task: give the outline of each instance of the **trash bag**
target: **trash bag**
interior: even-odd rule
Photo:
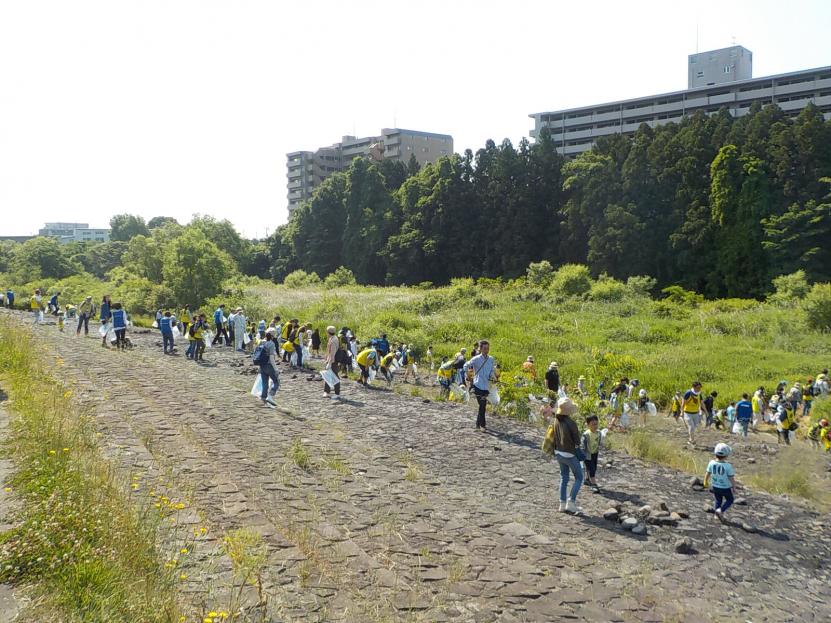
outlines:
[[[451,383],[450,387],[451,393],[454,398],[458,398],[460,400],[464,400],[464,395],[467,393],[463,387],[455,383]]]
[[[657,410],[656,405],[652,402],[651,401],[646,404],[648,414],[651,416],[656,416],[657,414]]]
[[[341,382],[339,378],[332,370],[326,369],[321,371],[321,375],[324,381],[330,388],[334,388],[334,386]]]
[[[243,345],[246,345],[250,343],[251,341],[251,339],[247,332],[245,333],[243,333]]]
[[[116,342],[116,336],[114,328],[110,327],[106,334],[106,336],[107,342],[112,343]]]
[[[42,310],[38,312],[38,323],[43,323],[44,321],[44,313]]]
[[[417,365],[414,362],[412,365],[414,375],[417,375],[418,371]]]
[[[254,384],[251,390],[251,395],[260,398],[262,394],[262,376],[259,374],[257,374]]]
[[[293,352],[294,350],[294,346],[292,342],[287,341],[283,343],[283,350],[286,352]]]
[[[154,320],[151,326],[153,327],[151,328],[157,329],[159,328],[158,321]]]
[[[500,402],[500,397],[497,388],[494,388],[489,391],[487,398],[488,402],[490,402],[493,407],[497,407]]]
[[[206,349],[210,349],[212,347],[212,343],[214,336],[211,332],[207,332],[202,338],[204,345]]]
[[[738,420],[737,420],[733,422],[732,430],[732,434],[741,434],[742,430],[742,426]]]
[[[99,334],[102,338],[106,336],[107,335],[109,328],[109,324],[105,323],[100,326],[99,330]]]
[[[293,352],[292,353],[290,359],[290,365],[292,366],[296,366],[297,364],[297,353]]]
[[[303,357],[303,361],[309,361],[311,358],[311,354],[309,349],[307,346],[303,346],[302,351]]]
[[[375,378],[377,373],[375,368],[370,366],[368,374],[368,378],[369,382],[373,382]]]

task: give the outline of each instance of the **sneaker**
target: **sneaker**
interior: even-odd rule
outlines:
[[[571,500],[567,500],[565,508],[566,512],[570,512],[576,514],[582,513],[582,508],[577,505],[576,501]]]
[[[276,406],[276,403],[273,397],[274,396],[269,396],[263,401],[272,406]]]
[[[275,405],[267,399],[261,399],[261,400],[266,407],[271,408],[275,408]]]
[[[331,399],[335,401],[339,401],[341,400],[341,396],[339,395],[335,395],[331,396]]]
[[[330,394],[326,392],[324,392],[323,397],[326,398],[331,398]]]
[[[567,507],[567,506],[566,502],[562,501],[560,501],[558,511],[561,512],[565,512]]]
[[[724,519],[724,518],[722,510],[719,508],[714,510],[714,514],[717,520],[723,523]]]

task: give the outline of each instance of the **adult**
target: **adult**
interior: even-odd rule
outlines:
[[[794,411],[790,403],[776,394],[771,401],[771,406],[774,410],[775,416],[775,424],[777,432],[777,442],[780,443],[784,439],[785,445],[790,445],[791,429],[795,423]]]
[[[225,327],[227,320],[224,314],[224,304],[220,304],[214,313],[214,322],[216,333],[212,341],[212,345],[216,345],[218,341],[221,345],[223,337],[225,338],[226,345],[231,343]]]
[[[126,350],[126,339],[127,315],[120,302],[117,302],[112,305],[112,325],[115,333],[117,350]],[[106,334],[104,338],[106,342]]]
[[[379,356],[383,357],[390,352],[390,345],[386,334],[382,333],[376,344],[376,349],[379,355]]]
[[[760,386],[754,393],[751,401],[753,413],[753,418],[752,423],[754,431],[759,422],[764,422],[767,409],[767,402],[765,394],[765,390],[763,386]]]
[[[735,417],[741,428],[743,437],[748,437],[748,430],[754,414],[753,406],[748,398],[748,394],[744,393],[742,396],[742,400],[737,403],[735,407]]]
[[[11,308],[15,307],[14,306],[15,294],[13,290],[9,288],[6,292],[6,307]]]
[[[88,335],[89,331],[88,327],[90,318],[94,313],[94,305],[92,301],[92,296],[86,296],[83,302],[78,307],[78,322],[76,331],[76,335],[80,335],[81,329],[83,325],[85,336]]]
[[[292,333],[296,327],[295,323],[300,322],[296,319],[290,319],[282,328],[280,334],[280,344],[283,349],[283,354],[282,361],[286,363],[290,361],[290,357],[293,350],[293,345],[290,338]]]
[[[702,384],[698,381],[694,381],[690,389],[686,391],[682,399],[681,409],[688,432],[688,442],[690,445],[694,444],[694,437],[695,431],[701,424],[702,399],[701,394]]]
[[[59,307],[58,298],[61,294],[61,291],[58,291],[51,296],[48,302],[48,310],[52,315],[57,316],[59,311]]]
[[[577,505],[576,499],[584,479],[584,474],[578,454],[581,443],[581,437],[577,424],[571,416],[577,413],[578,409],[575,403],[570,398],[566,397],[558,399],[555,413],[553,445],[555,458],[559,465],[561,478],[560,485],[560,498],[559,511],[564,512],[580,513],[582,509]],[[570,472],[575,477],[569,496],[568,487]]]
[[[473,375],[472,386],[478,405],[476,428],[477,432],[486,432],[486,423],[485,412],[488,401],[488,397],[490,390],[490,382],[494,377],[495,361],[489,354],[489,343],[486,339],[479,342],[479,354],[467,361],[463,367],[466,375],[470,369]]]
[[[370,346],[370,347],[358,353],[357,357],[355,359],[360,369],[360,376],[358,383],[366,387],[368,384],[370,367],[375,366],[379,359],[378,354],[374,347]]]
[[[180,311],[179,316],[179,320],[182,325],[181,331],[183,335],[189,335],[189,327],[193,320],[193,316],[188,303]]]
[[[709,428],[713,423],[715,412],[715,407],[714,405],[715,399],[718,395],[717,391],[713,391],[702,400],[702,407],[705,417],[705,428]]]
[[[333,387],[324,381],[324,390],[326,397],[330,397],[335,400],[340,400],[340,391],[341,385],[337,371],[338,365],[338,352],[340,352],[340,341],[336,334],[336,328],[333,326],[328,326],[326,330],[328,337],[324,365],[324,369],[332,372],[337,380]],[[334,396],[330,396],[331,390],[334,390]]]
[[[44,309],[43,301],[40,288],[35,290],[30,300],[30,308],[33,313],[34,319],[34,323],[37,324],[41,321]]]
[[[0,306],[5,307],[6,302],[5,301],[5,295],[6,297],[5,291],[0,290]]]
[[[235,326],[236,310],[232,310],[228,316],[228,329],[229,345],[236,344],[235,333]]]
[[[274,397],[280,386],[279,376],[276,369],[275,362],[277,355],[277,347],[274,340],[275,332],[269,328],[266,332],[265,340],[257,347],[262,349],[263,355],[259,364],[259,368],[262,385],[260,400],[267,406],[273,409],[276,405]],[[271,381],[271,387],[269,387],[269,381]]]
[[[466,355],[467,349],[463,347],[454,356],[451,366],[455,371],[455,382],[460,385],[465,385],[463,371],[467,359]]]
[[[164,312],[163,316],[159,321],[158,325],[163,339],[163,354],[173,354],[174,348],[174,338],[172,330],[172,324],[171,313],[169,310]]]
[[[321,341],[321,337],[319,333],[319,329],[315,328],[311,335],[311,348],[310,346],[311,353],[315,356],[319,356],[320,352]]]
[[[522,365],[522,369],[523,373],[529,377],[533,382],[536,382],[537,376],[536,369],[533,356],[529,355],[526,360]]]
[[[246,332],[246,317],[244,316],[242,307],[236,307],[234,319],[234,325],[235,347],[237,352],[244,352],[244,336]]]
[[[111,299],[110,295],[104,295],[99,310],[99,318],[102,324],[108,325],[112,316],[111,303]],[[102,339],[102,347],[108,347],[107,342],[106,333]]]
[[[557,362],[552,361],[549,366],[545,374],[545,380],[547,389],[552,397],[556,397],[559,391],[560,381],[558,366]]]

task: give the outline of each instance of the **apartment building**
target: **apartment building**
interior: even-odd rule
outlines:
[[[110,229],[98,229],[90,228],[88,223],[58,223],[45,223],[43,228],[38,231],[38,236],[45,236],[57,238],[59,242],[63,243],[76,242],[104,242],[109,241]]]
[[[569,109],[529,114],[534,121],[534,127],[530,132],[531,137],[537,138],[543,128],[548,128],[559,152],[567,156],[574,156],[590,149],[599,137],[611,134],[632,135],[643,122],[653,127],[671,122],[680,122],[683,116],[701,111],[711,115],[724,107],[736,118],[746,114],[754,103],[768,104],[775,103],[788,115],[797,116],[811,101],[819,108],[826,119],[831,118],[831,66],[816,68],[752,79],[752,53],[741,46],[727,48],[688,56],[688,85],[687,90]]]
[[[300,206],[302,202],[310,198],[317,187],[333,173],[347,169],[351,161],[357,157],[366,157],[376,160],[400,160],[408,163],[411,155],[422,165],[435,161],[442,157],[453,154],[453,138],[449,135],[396,128],[384,128],[379,136],[365,137],[344,136],[340,142],[327,147],[322,147],[314,151],[298,151],[287,154],[288,200],[289,213]]]

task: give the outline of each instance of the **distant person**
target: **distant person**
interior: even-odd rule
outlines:
[[[434,357],[432,345],[428,345],[426,353],[425,358],[429,367],[430,372],[432,373],[434,369]]]
[[[274,397],[280,386],[279,376],[275,365],[277,354],[277,348],[275,340],[274,342],[275,331],[267,329],[265,339],[254,350],[252,357],[253,363],[259,366],[260,375],[262,386],[260,398],[263,403],[270,408],[274,408],[276,404]],[[271,381],[271,385],[269,388],[269,381]]]
[[[558,366],[557,362],[552,361],[547,369],[545,376],[546,387],[551,397],[556,398],[559,392],[560,380]]]
[[[50,314],[57,316],[60,310],[58,300],[58,298],[61,294],[60,290],[50,297],[48,303],[47,308]]]
[[[532,381],[536,382],[537,376],[536,369],[533,356],[529,355],[526,360],[522,365],[522,370],[525,375],[529,377]]]
[[[206,315],[203,312],[194,318],[192,330],[196,341],[193,356],[194,361],[200,362],[204,361],[203,357],[206,346],[205,343],[205,337],[209,327]]]
[[[34,324],[41,323],[44,310],[43,300],[40,289],[36,289],[30,299],[30,308],[34,316]]]
[[[818,393],[813,379],[809,378],[802,389],[802,399],[803,407],[802,416],[808,416],[810,413],[814,396]]]
[[[744,393],[741,400],[735,405],[735,417],[741,429],[741,433],[744,438],[748,437],[748,431],[753,419],[753,407],[748,398],[748,394]]]
[[[576,422],[570,417],[577,413],[578,409],[576,405],[569,397],[558,399],[555,413],[553,447],[555,459],[559,465],[561,477],[559,495],[560,502],[559,507],[560,512],[580,513],[582,509],[577,505],[576,499],[584,479],[584,474],[581,464],[582,452],[580,448],[581,438]],[[570,474],[574,475],[574,482],[569,496],[568,487]]]
[[[174,338],[172,330],[172,324],[171,313],[169,310],[164,312],[163,316],[159,321],[159,327],[163,340],[163,354],[173,354],[174,350]]]
[[[246,319],[243,313],[243,308],[238,306],[235,311],[234,322],[235,350],[238,352],[245,352],[244,348],[245,344],[244,338],[246,330]]]
[[[341,386],[338,373],[338,353],[341,352],[340,341],[336,333],[336,328],[333,326],[328,326],[326,330],[328,335],[326,351],[326,356],[324,362],[324,369],[332,372],[338,380],[332,387],[328,383],[324,382],[324,391],[326,396],[330,397],[330,393],[334,390],[334,396],[331,396],[332,400],[340,400],[340,392]]]
[[[320,354],[321,338],[319,333],[319,329],[315,328],[312,333],[311,338],[311,344],[310,348],[311,354],[318,358]]]
[[[15,293],[12,289],[8,289],[6,292],[5,304],[7,308],[14,308]]]
[[[596,473],[598,462],[599,454],[602,444],[602,433],[598,430],[599,426],[599,418],[593,414],[586,417],[586,428],[581,437],[580,447],[584,455],[584,464],[588,473],[586,481],[593,489],[595,493],[600,493],[600,488],[596,479]]]
[[[686,426],[688,430],[688,442],[690,445],[694,444],[695,431],[701,425],[702,413],[702,399],[701,394],[702,384],[698,381],[694,381],[691,388],[685,393],[682,400],[681,408]]]
[[[718,443],[714,450],[715,459],[709,462],[705,476],[704,483],[705,488],[712,486],[712,491],[714,498],[714,509],[715,517],[720,521],[724,521],[726,512],[732,505],[734,501],[733,489],[735,485],[735,471],[732,465],[725,460],[731,454],[731,447],[724,443]]]
[[[378,361],[378,354],[375,348],[371,347],[359,352],[355,360],[360,368],[360,376],[358,383],[365,387],[368,386],[370,368],[376,365]]]
[[[180,311],[178,318],[182,326],[181,330],[183,335],[189,335],[189,329],[190,325],[193,321],[193,317],[189,305],[186,304]]]
[[[489,354],[489,343],[486,339],[479,342],[479,354],[468,361],[463,365],[465,373],[472,370],[472,388],[478,404],[478,410],[476,424],[476,430],[480,432],[486,432],[486,421],[485,414],[491,382],[494,378],[495,372],[495,361]]]
[[[393,380],[393,376],[391,368],[392,364],[395,359],[395,352],[390,352],[380,358],[380,371],[387,383],[388,387],[392,385]]]
[[[122,350],[126,349],[126,341],[127,315],[120,302],[117,302],[112,305],[112,312],[111,316],[112,320],[112,326],[115,333],[117,350]],[[106,335],[104,339],[106,340]]]
[[[383,357],[390,352],[390,345],[386,333],[382,333],[380,338],[376,341],[376,349],[379,355]]]
[[[109,324],[112,316],[111,303],[111,299],[109,295],[104,295],[99,310],[99,318],[102,324],[107,325]],[[106,333],[102,339],[102,347],[108,347],[107,342]]]
[[[224,315],[224,311],[225,305],[221,303],[215,311],[213,318],[216,331],[214,338],[212,341],[212,345],[221,344],[224,337],[226,344],[230,344],[230,340],[225,326],[228,319]]]
[[[87,296],[82,303],[78,305],[78,322],[76,331],[76,335],[80,335],[81,329],[83,325],[85,337],[89,332],[89,320],[94,313],[94,305],[92,301],[92,296]]]

